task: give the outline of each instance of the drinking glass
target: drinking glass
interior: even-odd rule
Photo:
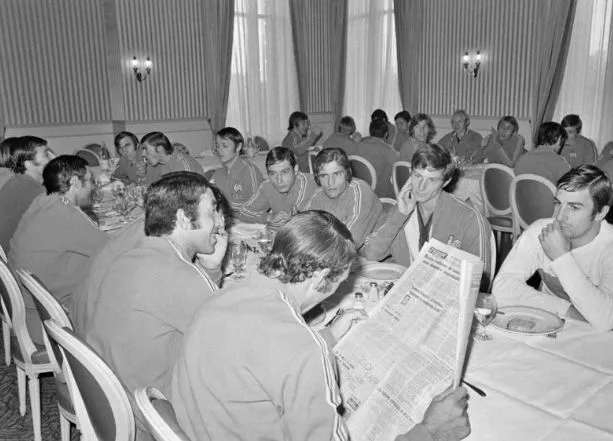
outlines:
[[[247,248],[245,244],[241,241],[239,242],[232,242],[230,245],[230,258],[233,266],[234,272],[231,277],[234,280],[242,280],[246,278],[246,272],[245,267],[247,256]]]
[[[497,307],[496,301],[493,295],[486,293],[479,293],[475,306],[474,315],[480,325],[475,334],[475,339],[482,341],[487,341],[492,340],[492,336],[486,333],[486,328],[496,315]]]
[[[102,185],[98,182],[97,181],[92,190],[91,195],[91,199],[94,207],[99,207],[101,203],[104,199],[104,191],[103,193]]]

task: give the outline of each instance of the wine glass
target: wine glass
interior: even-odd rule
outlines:
[[[492,336],[486,333],[486,326],[494,319],[497,309],[497,305],[494,296],[488,293],[479,293],[476,302],[474,312],[475,317],[480,324],[475,335],[475,339],[482,341],[487,341],[492,340]]]
[[[246,278],[246,274],[245,267],[247,255],[247,248],[245,244],[241,241],[239,242],[232,242],[230,245],[230,258],[233,266],[234,272],[231,277],[235,281],[242,280]]]

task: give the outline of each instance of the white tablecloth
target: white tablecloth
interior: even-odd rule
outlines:
[[[456,184],[452,194],[463,200],[469,200],[478,211],[485,216],[483,200],[480,187],[480,179],[484,170],[484,166],[474,166],[474,167],[463,170],[461,175]]]

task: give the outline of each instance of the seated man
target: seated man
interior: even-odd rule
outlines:
[[[315,144],[322,134],[321,130],[317,128],[311,128],[310,120],[306,114],[297,110],[291,114],[289,118],[288,132],[282,142],[282,146],[291,149],[295,155],[300,171],[305,173],[309,173],[308,152]]]
[[[461,161],[473,164],[482,162],[481,149],[482,136],[478,133],[469,129],[470,123],[470,118],[465,110],[456,110],[451,117],[451,123],[453,130],[441,138],[437,143],[450,152],[453,156],[457,156]]]
[[[553,122],[545,122],[539,128],[537,136],[537,147],[533,150],[523,155],[518,159],[514,168],[515,175],[525,174],[529,173],[538,175],[547,179],[555,184],[561,176],[570,170],[569,164],[559,153],[565,144],[566,137],[566,133],[560,124]]]
[[[398,159],[398,154],[393,147],[385,142],[388,127],[384,120],[376,120],[370,123],[369,130],[370,136],[363,139],[357,146],[354,154],[363,158],[370,162],[373,166],[377,175],[377,182],[375,190],[376,195],[380,198],[394,198],[395,194],[391,180],[392,170],[393,165]]]
[[[371,115],[371,123],[375,121],[384,121],[387,127],[387,131],[386,136],[384,140],[387,144],[391,145],[395,144],[395,140],[397,132],[397,127],[389,121],[388,117],[385,111],[381,109],[375,109]]]
[[[121,254],[112,262],[101,280],[85,339],[111,367],[131,396],[136,388],[153,385],[169,395],[170,370],[182,337],[197,309],[218,291],[217,283],[207,272],[212,271],[220,277],[220,266],[226,250],[227,241],[222,216],[218,211],[218,203],[208,182],[201,175],[187,172],[178,172],[167,175],[149,187],[145,197],[145,236],[137,246]]]
[[[113,179],[121,180],[125,183],[140,183],[145,180],[147,169],[147,165],[141,153],[138,138],[131,132],[122,131],[115,136],[114,141],[116,152],[120,159],[116,168],[112,175]]]
[[[275,147],[266,155],[266,164],[269,180],[263,181],[253,196],[240,210],[238,218],[246,222],[254,222],[267,223],[278,227],[298,211],[302,211],[311,198],[317,186],[311,174],[299,172],[295,157],[292,151],[284,147]]]
[[[524,305],[540,307],[569,318],[585,318],[596,330],[605,331],[613,329],[613,255],[611,251],[613,244],[613,227],[604,220],[613,201],[613,192],[609,178],[597,166],[583,165],[571,170],[559,179],[554,201],[556,206],[553,218],[537,220],[521,235],[504,262],[495,280],[493,291],[500,305]],[[526,282],[537,270],[542,277],[542,292],[530,287]]]
[[[23,214],[38,195],[46,193],[42,184],[43,180],[43,169],[55,155],[47,146],[47,142],[43,139],[31,136],[24,136],[10,140],[9,162],[14,175],[0,188],[0,245],[8,254],[11,239]]]
[[[423,245],[431,238],[456,247],[481,258],[484,263],[484,282],[491,275],[490,260],[490,250],[491,228],[476,208],[442,190],[452,179],[455,168],[450,153],[438,145],[427,145],[416,152],[412,160],[412,175],[399,193],[398,205],[389,212],[386,222],[367,237],[363,247],[358,252],[369,260],[382,260],[391,254],[393,261],[408,267],[417,257]]]
[[[354,119],[350,116],[343,116],[340,121],[337,128],[337,132],[329,136],[323,144],[323,148],[330,148],[334,147],[343,149],[349,156],[355,154],[356,145],[362,138],[360,133],[356,131],[356,127]]]
[[[81,209],[91,206],[91,194],[93,187],[93,177],[85,160],[75,155],[61,155],[48,163],[43,172],[43,183],[47,191],[47,195],[40,195],[34,199],[22,217],[13,237],[8,255],[12,267],[26,269],[38,277],[60,304],[67,308],[77,287],[87,276],[90,269],[91,257],[103,247],[107,240],[107,235],[98,229]],[[34,304],[28,293],[24,290],[24,299],[26,303],[26,316],[31,336],[36,343],[43,344],[40,320]]]
[[[306,209],[327,211],[344,223],[351,232],[356,245],[361,246],[365,238],[373,229],[381,217],[382,209],[382,204],[367,183],[359,179],[353,177],[351,166],[347,154],[340,148],[328,148],[321,151],[317,156],[315,163],[315,182],[320,186],[313,195]]]
[[[217,134],[214,152],[219,158],[223,168],[215,170],[212,180],[219,188],[229,203],[233,210],[237,211],[253,196],[260,184],[264,179],[260,170],[248,160],[239,157],[244,144],[244,139],[241,133],[236,129],[232,127],[227,127],[220,130]]]
[[[496,131],[492,127],[491,134],[483,138],[481,154],[484,162],[491,163],[498,163],[513,168],[517,160],[524,152],[525,139],[518,133],[519,129],[519,125],[516,118],[512,116],[504,116],[499,120]]]
[[[399,151],[399,160],[404,161],[411,162],[413,156],[417,150],[430,144],[431,141],[436,134],[436,129],[433,121],[429,115],[423,113],[419,113],[414,115],[409,124],[409,138],[401,147]]]
[[[593,164],[598,155],[598,152],[595,144],[592,140],[581,135],[582,125],[582,121],[578,115],[574,114],[569,114],[562,119],[561,124],[567,135],[566,141],[560,154],[564,157],[571,167],[576,167],[585,164]]]
[[[410,136],[409,129],[409,125],[411,121],[411,116],[409,112],[405,110],[402,110],[395,115],[395,122],[397,130],[397,133],[395,138],[393,144],[394,149],[399,152],[403,144],[408,140]]]
[[[175,150],[172,144],[166,136],[160,132],[152,132],[145,135],[141,140],[141,151],[143,156],[147,162],[147,168],[146,183],[151,184],[167,174],[180,171],[193,172],[200,174],[204,176],[204,172],[201,166],[193,157],[184,155]]]
[[[213,440],[348,440],[347,428],[338,410],[341,398],[335,374],[335,362],[330,352],[332,345],[350,329],[353,321],[363,318],[363,311],[349,310],[339,316],[320,336],[303,321],[302,314],[332,294],[347,275],[356,251],[347,227],[326,212],[309,211],[297,214],[281,227],[274,241],[271,253],[262,259],[257,282],[238,286],[211,300],[197,314],[183,340],[180,355],[173,368],[171,401],[179,423],[190,439],[202,441]],[[456,440],[463,438],[470,432],[466,403],[467,393],[462,387],[449,394],[436,397],[425,414],[424,421],[398,438],[416,441],[437,439]]]

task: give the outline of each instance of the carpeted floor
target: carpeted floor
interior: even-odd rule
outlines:
[[[27,393],[26,414],[22,417],[19,412],[19,403],[17,383],[16,368],[14,363],[7,367],[4,358],[2,331],[0,326],[0,441],[17,441],[26,440],[30,441],[34,439],[29,398]],[[56,403],[54,380],[51,375],[40,376],[41,404],[41,428],[43,441],[60,441],[59,415]],[[72,441],[79,441],[79,434],[73,425],[71,432]]]

